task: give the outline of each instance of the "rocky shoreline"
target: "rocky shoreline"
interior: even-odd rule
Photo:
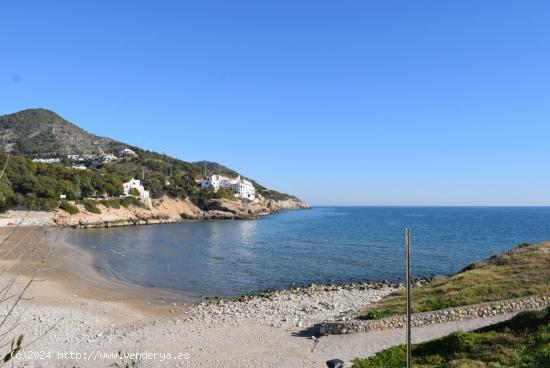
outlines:
[[[166,197],[153,201],[153,207],[149,209],[133,206],[126,208],[111,208],[98,204],[102,214],[97,214],[86,211],[83,205],[76,204],[80,212],[72,215],[60,209],[52,212],[26,211],[9,211],[0,218],[0,226],[38,226],[84,228],[115,227],[175,223],[190,220],[212,220],[216,219],[249,220],[286,210],[307,209],[311,207],[305,203],[292,199],[281,201],[267,200],[247,203],[238,201],[223,200],[217,200],[211,204],[209,210],[203,210],[187,199],[174,199]]]
[[[377,283],[355,283],[339,285],[318,285],[314,284],[307,287],[297,287],[289,289],[266,292],[250,295],[245,295],[233,298],[212,298],[193,306],[190,310],[187,320],[192,321],[199,321],[206,327],[215,325],[219,323],[230,322],[238,325],[252,320],[256,323],[279,328],[309,328],[313,324],[328,320],[343,318],[355,314],[366,305],[380,300],[394,291],[400,289],[403,285],[386,281]]]
[[[379,282],[357,282],[338,284],[312,284],[303,287],[297,286],[280,290],[271,290],[229,298],[208,298],[204,301],[195,305],[190,311],[190,316],[187,320],[197,320],[209,326],[218,323],[230,321],[239,324],[251,319],[272,327],[286,328],[290,327],[309,328],[312,324],[334,320],[345,321],[354,317],[367,305],[378,301],[392,293],[404,288],[404,283],[384,280]],[[433,281],[435,277],[421,277],[413,280],[414,284],[418,286],[425,285]]]

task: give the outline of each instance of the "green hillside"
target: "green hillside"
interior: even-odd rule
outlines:
[[[192,163],[130,145],[111,139],[90,134],[51,111],[44,109],[29,109],[12,114],[0,116],[0,168],[5,165],[7,155],[2,152],[10,152],[11,156],[4,176],[0,181],[0,210],[15,207],[50,209],[61,194],[66,194],[68,198],[78,198],[100,194],[117,195],[122,190],[121,183],[133,177],[141,179],[146,189],[150,191],[153,198],[166,196],[197,199],[200,195],[196,181],[205,173],[205,162],[207,174],[222,172],[229,176],[237,176],[239,173],[216,163],[203,161]],[[137,156],[120,158],[111,162],[103,162],[86,170],[70,168],[74,163],[69,162],[68,155],[92,155],[96,157],[107,154],[120,156],[120,151],[127,148],[133,150]],[[268,199],[282,200],[296,197],[268,189],[251,179],[260,195]],[[46,158],[60,158],[60,163],[48,164],[33,162],[29,159],[44,159]]]

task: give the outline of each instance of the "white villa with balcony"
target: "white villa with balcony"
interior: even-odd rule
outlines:
[[[225,188],[233,192],[236,197],[245,199],[254,200],[255,198],[255,189],[252,183],[248,180],[244,179],[239,176],[235,179],[231,179],[220,175],[213,175],[205,177],[201,180],[201,188],[205,189],[212,186],[214,190],[217,191],[221,188]]]
[[[140,180],[132,178],[130,181],[123,183],[123,190],[124,196],[130,196],[130,190],[132,189],[136,189],[138,190],[140,194],[140,198],[144,201],[148,200],[150,197],[149,191],[146,191]]]
[[[145,204],[147,208],[152,209],[152,200],[149,191],[145,190],[144,186],[142,185],[140,180],[132,178],[130,181],[123,183],[123,197],[131,196],[130,192],[132,188],[133,189],[137,189],[139,192],[139,197],[144,204]]]

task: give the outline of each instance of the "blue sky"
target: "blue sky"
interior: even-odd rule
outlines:
[[[274,1],[21,1],[1,2],[0,114],[32,107],[48,107],[88,131],[192,161],[204,159],[221,162],[275,189],[293,193],[314,204],[463,205],[550,205],[549,141],[550,137],[550,3],[543,1]]]

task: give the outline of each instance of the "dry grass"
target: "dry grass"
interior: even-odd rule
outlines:
[[[506,252],[496,255],[485,261],[472,264],[452,277],[440,280],[425,286],[413,288],[413,312],[422,312],[456,306],[476,304],[486,302],[550,293],[550,241],[535,245],[523,245]],[[377,318],[405,313],[405,301],[404,290],[392,294],[388,298],[365,310],[364,318]]]

